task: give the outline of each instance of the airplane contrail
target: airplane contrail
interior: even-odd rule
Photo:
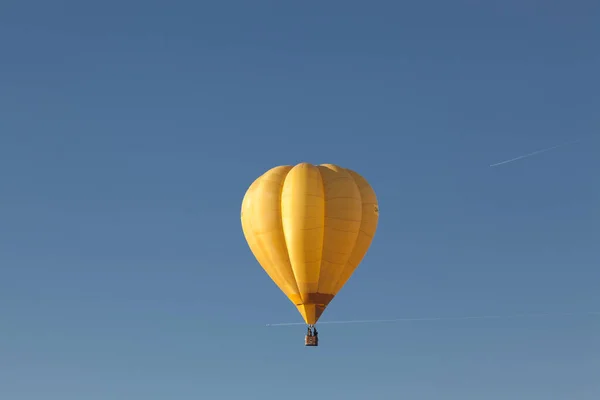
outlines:
[[[539,150],[523,155],[507,160],[503,161],[493,164],[490,165],[490,167],[493,167],[513,162],[521,159],[526,158],[558,148],[569,144],[573,144],[579,142],[580,142],[580,140],[576,140],[574,141],[568,142],[557,145]]]
[[[556,313],[529,313],[505,315],[490,315],[451,317],[434,317],[412,318],[383,319],[373,320],[358,320],[336,321],[327,321],[319,322],[319,324],[348,324],[371,323],[413,322],[424,321],[446,321],[470,320],[479,319],[501,319],[522,318],[545,317],[567,316],[590,315],[596,315],[600,316],[600,311],[591,311],[589,312],[578,312]],[[294,322],[292,323],[284,323],[266,324],[267,327],[285,326],[306,325],[304,322]]]

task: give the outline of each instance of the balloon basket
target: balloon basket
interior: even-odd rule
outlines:
[[[318,336],[310,336],[306,335],[305,338],[305,346],[311,347],[315,347],[318,346]]]

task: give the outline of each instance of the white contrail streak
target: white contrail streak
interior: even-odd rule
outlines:
[[[568,316],[589,315],[596,315],[600,316],[600,311],[593,311],[589,312],[552,313],[527,313],[523,314],[501,315],[466,316],[460,317],[434,317],[412,318],[383,319],[375,320],[359,320],[337,321],[327,321],[319,322],[319,325],[324,324],[349,324],[372,323],[412,322],[427,321],[455,321],[462,320],[485,319],[498,319],[521,318],[546,317]],[[293,323],[284,323],[266,324],[268,327],[283,326],[306,325],[303,322]]]
[[[577,140],[565,143],[564,143],[551,147],[535,151],[534,152],[523,155],[507,160],[503,161],[493,164],[490,165],[490,167],[493,167],[513,162],[521,159],[526,158],[558,148],[569,144],[573,144],[578,142],[581,140]]]

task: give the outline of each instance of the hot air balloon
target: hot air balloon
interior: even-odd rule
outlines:
[[[370,184],[359,173],[331,164],[314,165],[307,163],[302,163],[295,166],[280,166],[270,169],[251,184],[242,201],[241,222],[244,235],[251,250],[258,262],[274,282],[297,308],[307,325],[306,346],[318,346],[318,334],[315,326],[325,309],[346,283],[366,254],[377,228],[379,213],[377,198]]]

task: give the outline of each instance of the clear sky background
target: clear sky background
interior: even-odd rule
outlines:
[[[265,323],[302,322],[298,313],[257,264],[245,242],[240,225],[240,204],[245,191],[254,179],[272,166],[302,162],[339,164],[360,172],[373,184],[380,201],[380,225],[374,243],[360,268],[324,314],[322,321],[600,310],[599,200],[600,142],[600,3],[596,1],[277,1],[3,1],[0,6],[0,398],[8,400],[317,399],[597,400],[600,396],[600,318],[587,316],[320,326],[321,347],[303,347],[304,326],[266,328]],[[575,139],[582,142],[495,168],[489,164]]]

